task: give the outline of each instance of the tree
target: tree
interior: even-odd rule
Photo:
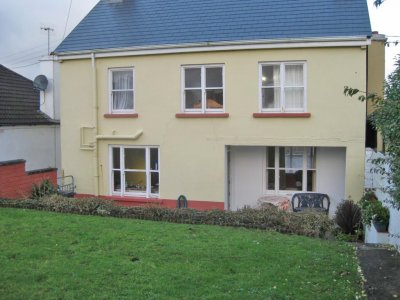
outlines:
[[[385,146],[387,154],[387,158],[374,160],[378,167],[377,172],[387,175],[389,180],[389,187],[385,190],[391,195],[393,199],[391,204],[398,209],[400,209],[400,55],[397,55],[395,64],[396,68],[388,77],[385,83],[384,92],[384,98],[380,97],[375,94],[367,94],[357,89],[345,87],[344,94],[348,96],[353,96],[358,95],[359,101],[373,101],[375,111],[368,117],[375,129],[381,133]],[[388,170],[383,166],[388,165]]]

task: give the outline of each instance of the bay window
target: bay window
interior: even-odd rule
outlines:
[[[266,161],[265,176],[266,190],[275,192],[282,191],[298,191],[311,192],[316,190],[316,150],[312,147],[266,147]]]
[[[260,83],[260,104],[261,112],[302,112],[306,111],[306,95],[305,80],[306,76],[305,67],[305,63],[295,62],[285,63],[264,63],[260,64],[260,73],[259,77]]]
[[[184,112],[199,112],[203,113],[222,112],[224,109],[224,68],[220,65],[204,65],[202,66],[186,66],[182,68],[182,76],[183,96],[182,107]]]
[[[111,186],[112,194],[123,196],[127,195],[134,196],[157,197],[159,194],[159,148],[155,147],[143,147],[121,146],[112,146],[110,151],[111,169]]]

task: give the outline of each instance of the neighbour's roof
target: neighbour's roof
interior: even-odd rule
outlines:
[[[366,37],[371,35],[371,30],[366,0],[279,0],[275,1],[257,0],[123,0],[118,3],[108,0],[101,0],[61,44],[55,51],[56,54],[94,50],[114,49],[171,45],[259,40],[295,39],[337,37]]]
[[[19,74],[16,73],[0,64],[0,126],[34,125],[43,125],[56,124],[58,123],[47,116],[47,115],[40,111],[40,96],[39,91],[35,90],[33,86],[33,82]]]

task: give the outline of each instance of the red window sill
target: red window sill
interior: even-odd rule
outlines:
[[[177,118],[227,118],[229,117],[229,113],[178,113],[174,116]]]
[[[253,113],[253,117],[256,118],[310,118],[312,114],[308,113]]]
[[[138,114],[137,113],[133,113],[131,114],[104,114],[104,117],[107,118],[138,118]]]

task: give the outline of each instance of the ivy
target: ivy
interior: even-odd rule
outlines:
[[[358,96],[358,100],[363,101],[371,101],[374,106],[374,111],[369,117],[369,119],[376,130],[380,132],[384,141],[387,158],[373,161],[379,167],[374,171],[387,176],[389,183],[386,190],[392,197],[392,205],[400,210],[400,55],[397,55],[395,64],[396,68],[388,77],[385,83],[384,90],[384,97],[380,97],[375,94],[368,94],[357,89],[345,86],[344,90],[344,94],[351,97]],[[384,168],[387,164],[388,168]]]

